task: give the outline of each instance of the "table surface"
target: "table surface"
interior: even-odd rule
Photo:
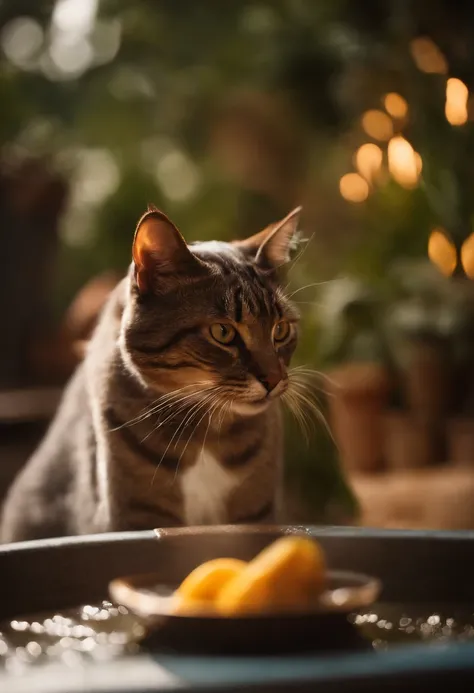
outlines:
[[[53,416],[59,403],[63,390],[62,388],[54,387],[47,388],[37,388],[5,390],[0,390],[0,423],[8,423],[47,420]]]

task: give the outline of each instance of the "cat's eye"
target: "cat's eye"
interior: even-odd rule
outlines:
[[[214,340],[222,344],[230,344],[234,339],[236,335],[236,329],[229,324],[225,323],[214,323],[209,327],[210,333]]]
[[[287,320],[282,320],[275,324],[273,331],[273,339],[275,343],[279,344],[283,343],[287,341],[291,335],[291,325]]]

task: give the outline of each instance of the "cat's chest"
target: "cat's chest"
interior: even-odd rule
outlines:
[[[241,482],[241,478],[236,473],[225,468],[210,450],[204,449],[198,453],[196,461],[181,475],[181,488],[185,520],[188,525],[218,524],[228,522],[227,507],[228,498]]]

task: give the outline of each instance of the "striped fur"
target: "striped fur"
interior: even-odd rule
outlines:
[[[2,525],[2,541],[175,525],[267,521],[275,517],[282,451],[282,432],[278,396],[287,384],[287,369],[297,341],[297,312],[285,297],[279,283],[279,266],[288,260],[288,248],[297,225],[297,213],[244,242],[229,243],[209,242],[187,246],[174,225],[154,208],[141,218],[134,240],[133,261],[127,275],[110,296],[88,348],[87,355],[70,382],[48,434],[14,484],[6,500]],[[228,345],[213,338],[212,324],[225,325],[235,337]],[[285,344],[274,342],[274,325],[283,321],[290,332]]]

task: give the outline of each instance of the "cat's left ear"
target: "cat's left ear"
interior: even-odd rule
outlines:
[[[282,220],[276,223],[272,224],[262,231],[243,241],[238,241],[236,244],[245,252],[251,255],[256,263],[267,269],[276,269],[285,264],[290,260],[290,252],[297,236],[298,227],[302,208],[298,206]]]
[[[132,252],[135,269],[135,278],[140,293],[147,293],[157,287],[160,283],[173,281],[185,274],[193,275],[202,270],[202,266],[199,260],[193,255],[180,232],[170,219],[161,211],[150,205],[147,212],[139,220],[135,233]]]

